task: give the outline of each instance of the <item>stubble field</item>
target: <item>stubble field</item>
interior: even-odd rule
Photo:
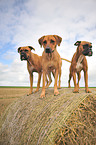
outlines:
[[[0,117],[2,114],[10,103],[11,103],[15,100],[21,97],[22,97],[22,96],[27,94],[29,90],[29,88],[17,88],[11,87],[13,88],[9,87],[1,87],[0,90]]]

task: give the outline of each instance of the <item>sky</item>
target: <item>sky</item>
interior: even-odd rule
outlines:
[[[88,67],[88,81],[89,87],[96,87],[96,0],[0,0],[0,86],[30,86],[29,78],[29,74],[27,70],[27,64],[25,60],[21,62],[19,53],[17,51],[18,47],[25,46],[33,46],[36,50],[32,52],[42,56],[43,48],[38,44],[38,39],[44,35],[59,35],[62,39],[61,45],[56,48],[62,58],[67,58],[65,59],[71,60],[73,55],[76,50],[76,46],[73,45],[77,41],[88,41],[92,43],[93,57],[87,57]],[[62,62],[62,66],[61,87],[67,87],[68,85],[69,71],[70,63],[63,60]],[[38,74],[34,72],[34,81],[33,86],[36,86],[37,82]],[[80,82],[80,86],[85,86],[83,72],[81,74],[82,76]],[[53,88],[54,84],[54,78],[52,77],[53,81],[51,85]],[[73,86],[73,78],[71,81],[71,86]],[[41,81],[41,87],[42,85],[42,79]]]

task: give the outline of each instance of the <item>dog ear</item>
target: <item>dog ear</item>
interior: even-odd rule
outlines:
[[[53,35],[55,38],[57,42],[57,44],[59,47],[62,40],[62,38],[61,37],[57,35]]]
[[[32,50],[32,48],[35,52],[35,49],[31,46],[27,46]]]
[[[81,42],[82,41],[78,41],[73,45],[78,46],[79,46]]]
[[[45,36],[42,36],[38,41],[42,48],[42,46],[43,40]]]
[[[18,49],[18,54],[21,48],[20,46]]]

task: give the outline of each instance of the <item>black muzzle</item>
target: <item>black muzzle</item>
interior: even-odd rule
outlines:
[[[21,58],[20,56],[21,62],[23,60],[27,60],[28,58],[25,52],[21,52]]]
[[[87,44],[83,45],[84,52],[83,50],[83,53],[82,51],[83,55],[88,56],[92,56],[93,52],[92,51],[92,46],[90,46]]]
[[[46,47],[45,52],[46,53],[52,53],[52,49],[50,47]]]
[[[93,54],[92,49],[90,48],[86,48],[88,49],[84,49],[83,53],[82,51],[83,55],[88,56],[92,56]]]

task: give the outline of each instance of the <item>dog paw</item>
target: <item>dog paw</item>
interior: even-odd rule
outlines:
[[[32,93],[28,93],[27,96],[31,95],[33,92]]]
[[[41,94],[40,98],[44,98],[45,97],[45,93],[41,93]]]
[[[68,86],[68,88],[71,88],[71,86]]]
[[[54,96],[55,96],[59,95],[59,91],[57,90],[55,91],[54,92]]]
[[[49,87],[48,83],[45,87],[47,89]]]
[[[71,88],[71,86],[72,85],[68,84],[68,88]]]
[[[88,89],[89,90],[84,90],[87,92],[85,93],[90,93],[92,92]]]
[[[36,89],[34,92],[35,93],[37,93],[39,90]]]
[[[78,89],[74,89],[73,93],[79,93]]]
[[[61,89],[61,86],[58,86],[58,89]]]

